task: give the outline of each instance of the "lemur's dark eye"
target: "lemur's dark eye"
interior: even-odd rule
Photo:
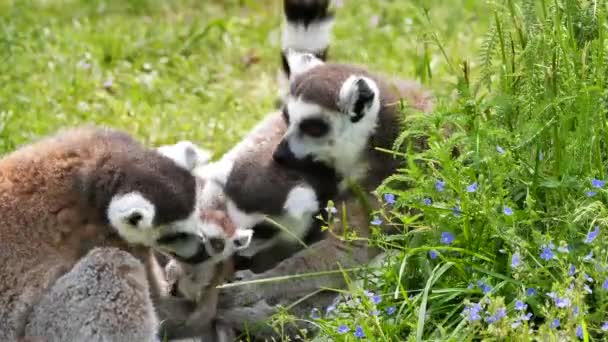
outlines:
[[[318,138],[324,136],[329,130],[327,123],[321,119],[315,119],[307,119],[303,120],[300,124],[300,130],[302,133],[312,137]]]
[[[286,106],[285,105],[282,109],[282,116],[285,123],[289,125],[289,114]]]

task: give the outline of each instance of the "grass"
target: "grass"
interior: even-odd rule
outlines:
[[[398,236],[376,236],[374,242],[396,250],[365,284],[366,294],[354,290],[330,312],[315,319],[322,332],[320,338],[349,341],[363,337],[377,341],[564,340],[605,340],[608,297],[607,209],[606,170],[608,48],[608,5],[600,0],[390,1],[345,1],[338,11],[331,56],[335,60],[365,64],[375,70],[421,80],[436,93],[439,104],[432,116],[408,115],[408,125],[397,147],[408,166],[389,179],[379,190],[396,195],[396,203],[388,204],[377,216],[404,229]],[[135,0],[123,2],[57,1],[0,1],[0,152],[5,152],[60,127],[83,122],[103,123],[129,130],[153,146],[189,138],[219,154],[230,148],[255,122],[273,108],[277,88],[278,42],[281,7],[279,1],[186,1]],[[406,142],[423,132],[429,136],[429,151],[414,152]],[[454,134],[446,137],[441,128],[450,125]],[[456,146],[461,154],[455,158],[451,152]]]

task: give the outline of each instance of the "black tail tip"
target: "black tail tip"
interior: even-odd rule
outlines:
[[[331,19],[333,18],[334,14],[329,10],[330,0],[284,0],[284,12],[288,21],[296,24],[300,24],[307,26],[313,22],[320,22]]]

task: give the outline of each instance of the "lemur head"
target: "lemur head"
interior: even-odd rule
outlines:
[[[282,140],[274,152],[273,157],[276,162],[289,166],[295,166],[301,163],[318,162],[335,169],[341,176],[350,177],[354,169],[360,168],[361,156],[369,146],[369,139],[376,131],[382,106],[381,94],[377,83],[371,75],[363,69],[353,66],[337,64],[326,64],[311,54],[291,52],[288,56],[292,72],[290,92],[283,108],[283,115],[288,127]]]
[[[154,149],[146,148],[127,134],[111,130],[101,130],[95,132],[94,146],[89,148],[96,157],[83,168],[82,181],[83,196],[86,202],[96,210],[100,219],[110,226],[115,233],[128,243],[155,248],[186,261],[194,261],[206,257],[206,240],[201,231],[202,223],[197,202],[198,191],[196,178],[192,175],[192,167],[184,164],[182,160],[169,157]],[[197,155],[198,151],[194,151],[193,160],[204,159],[204,155]]]
[[[235,252],[248,247],[253,234],[253,230],[238,227],[229,216],[226,206],[226,199],[221,182],[215,181],[216,174],[212,172],[213,166],[208,164],[210,153],[202,150],[189,141],[182,141],[174,145],[159,146],[158,151],[162,154],[170,158],[193,174],[197,183],[197,196],[196,200],[200,222],[200,232],[204,238],[204,242],[208,253],[207,259],[211,258],[215,261],[220,261],[230,256]]]

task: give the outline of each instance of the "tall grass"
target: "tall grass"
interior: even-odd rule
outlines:
[[[608,49],[608,3],[601,1],[504,0],[494,2],[487,15],[491,18],[476,60],[449,61],[458,75],[456,101],[443,97],[437,111],[431,117],[407,113],[408,126],[398,144],[407,167],[386,181],[380,192],[396,195],[397,201],[384,207],[385,220],[398,221],[404,232],[397,238],[379,237],[376,243],[399,250],[388,257],[379,275],[371,277],[367,290],[381,297],[360,295],[360,304],[343,304],[322,319],[326,333],[340,340],[353,340],[355,330],[373,340],[573,340],[603,340],[608,338],[608,275],[606,190],[603,181],[606,177]],[[408,143],[423,133],[429,135],[429,150],[419,152],[409,147]],[[441,41],[436,39],[434,49],[442,50]],[[448,126],[452,134],[445,135]]]

